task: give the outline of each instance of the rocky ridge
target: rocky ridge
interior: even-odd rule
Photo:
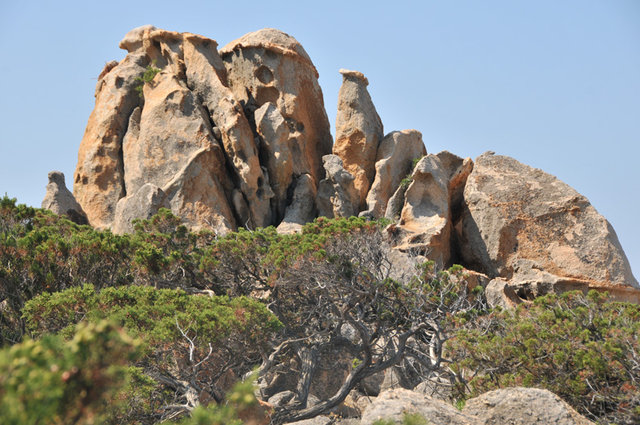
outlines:
[[[196,34],[171,32],[144,25],[129,32],[119,44],[129,53],[120,62],[110,61],[98,76],[95,105],[80,146],[72,196],[64,185],[64,177],[55,173],[42,206],[76,220],[119,233],[132,232],[132,219],[149,217],[163,207],[170,209],[192,229],[208,229],[221,234],[243,227],[277,226],[279,231],[291,233],[318,216],[335,217],[357,215],[392,220],[386,232],[398,251],[431,259],[441,268],[457,262],[472,271],[494,305],[511,306],[548,292],[595,288],[608,291],[621,300],[640,302],[640,289],[612,227],[583,196],[554,177],[508,157],[487,153],[473,161],[448,152],[428,155],[420,133],[414,129],[384,133],[383,125],[367,89],[368,79],[358,71],[340,70],[344,80],[339,94],[334,145],[315,66],[302,46],[293,37],[272,28],[249,33],[218,50],[216,41]],[[148,70],[156,70],[148,82],[141,78]]]

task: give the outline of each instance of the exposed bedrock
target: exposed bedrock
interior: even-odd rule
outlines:
[[[606,219],[599,214],[586,198],[558,179],[538,169],[534,169],[506,156],[484,154],[476,159],[473,171],[468,178],[464,191],[461,215],[457,228],[462,259],[467,265],[480,269],[491,277],[503,277],[515,283],[519,281],[538,281],[541,286],[546,280],[551,286],[605,288],[628,287],[638,288],[638,283],[631,273],[630,266],[613,229]]]
[[[96,102],[79,149],[72,196],[56,173],[49,185],[43,206],[101,229],[109,228],[119,233],[133,231],[132,220],[149,216],[166,206],[192,229],[207,229],[223,234],[241,226],[251,228],[275,225],[282,232],[294,232],[318,216],[386,218],[393,222],[386,230],[397,250],[433,260],[439,269],[458,263],[481,276],[494,305],[511,306],[547,292],[594,288],[611,292],[617,299],[640,302],[640,290],[612,227],[581,195],[556,178],[505,156],[484,154],[474,162],[445,151],[428,155],[419,130],[393,131],[384,136],[383,125],[367,89],[369,80],[359,71],[340,70],[343,80],[338,97],[335,146],[332,139],[316,70],[308,54],[296,39],[276,29],[265,29],[247,34],[219,49],[216,41],[196,34],[167,31],[149,25],[129,31],[119,45],[128,52],[124,60],[108,62],[99,75],[95,93]]]

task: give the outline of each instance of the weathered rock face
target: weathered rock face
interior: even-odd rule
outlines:
[[[311,175],[304,174],[297,178],[291,203],[286,210],[286,214],[283,220],[277,228],[278,232],[283,233],[288,233],[299,232],[304,224],[312,221],[316,216],[315,200],[317,194],[316,189],[316,185]]]
[[[169,206],[166,200],[166,196],[162,189],[150,183],[146,183],[133,194],[124,198],[120,199],[116,207],[115,218],[113,225],[113,232],[117,234],[130,233],[134,231],[132,221],[139,218],[144,219],[148,219],[157,213],[160,208]]]
[[[344,169],[342,161],[337,155],[325,155],[323,159],[326,176],[319,184],[316,201],[319,216],[332,217],[346,217],[358,215],[358,207],[360,199],[359,194],[354,184],[354,177]]]
[[[274,193],[272,214],[279,218],[284,217],[287,200],[287,193],[290,188],[294,175],[294,160],[292,152],[289,146],[290,140],[290,133],[289,128],[283,116],[273,103],[267,102],[255,111],[255,119],[256,129],[262,141],[262,150],[270,180],[270,184]]]
[[[367,196],[367,214],[375,218],[384,217],[389,200],[400,185],[401,181],[412,172],[413,161],[419,159],[427,154],[422,138],[421,133],[415,130],[393,131],[379,143],[375,164],[375,177]]]
[[[162,72],[155,77],[153,84],[147,84],[144,90],[144,107],[141,112],[139,108],[132,114],[128,131],[123,144],[123,157],[125,177],[125,192],[133,194],[147,182],[152,182],[160,188],[174,177],[184,164],[184,161],[197,151],[217,143],[212,134],[208,118],[190,90],[174,75],[167,72]]]
[[[422,415],[427,420],[429,424],[438,425],[458,425],[469,424],[469,418],[461,413],[454,407],[440,400],[434,399],[423,394],[404,389],[396,389],[384,392],[378,397],[364,410],[361,420],[361,425],[372,425],[379,420],[386,420],[394,423],[401,424],[405,413]]]
[[[228,164],[233,170],[233,178],[236,182],[248,208],[249,217],[242,221],[243,225],[264,226],[270,224],[270,200],[273,194],[268,184],[268,176],[264,175],[258,156],[258,150],[254,140],[254,135],[238,101],[227,85],[228,81],[226,70],[216,49],[217,45],[215,41],[191,34],[185,34],[183,44],[187,83],[197,96],[202,104],[209,112],[212,123],[218,128]]]
[[[354,184],[359,195],[358,209],[364,209],[368,192],[375,175],[375,168],[378,146],[383,138],[383,126],[367,89],[368,81],[362,73],[342,69],[343,81],[338,97],[338,109],[336,121],[336,141],[332,151],[342,159],[345,169],[355,177]]]
[[[522,164],[512,158],[489,154],[484,154],[478,158],[465,186],[462,217],[458,227],[463,260],[492,277],[503,277],[510,280],[537,270],[556,277],[565,284],[586,285],[590,287],[610,287],[625,286],[638,287],[638,283],[632,275],[628,261],[611,226],[590,204],[588,200],[567,185],[550,175]],[[547,279],[538,273],[537,278]]]
[[[492,391],[467,401],[462,413],[449,404],[423,394],[403,389],[397,389],[385,392],[375,399],[365,410],[360,425],[371,425],[378,420],[384,420],[401,425],[405,413],[422,415],[430,425],[498,425],[507,424],[530,425],[554,424],[563,425],[591,425],[592,423],[574,410],[558,397],[549,391],[540,389],[515,387]]]
[[[87,218],[81,206],[78,204],[73,195],[66,187],[64,173],[57,171],[53,171],[48,174],[48,183],[46,189],[46,193],[41,205],[42,208],[50,210],[56,214],[61,215],[65,215],[78,224],[88,224]]]
[[[142,52],[129,55],[117,65],[108,64],[97,83],[95,107],[90,116],[78,153],[78,162],[74,176],[74,194],[77,201],[83,208],[91,225],[98,228],[107,228],[114,219],[115,206],[118,200],[125,195],[124,182],[124,172],[122,158],[122,142],[128,126],[129,118],[135,108],[139,105],[140,99],[135,89],[137,83],[135,79],[143,73],[149,61]]]
[[[412,181],[404,194],[404,205],[401,211],[399,225],[394,233],[400,249],[407,251],[417,251],[431,260],[435,261],[438,267],[443,267],[449,264],[452,254],[452,239],[454,216],[454,210],[460,202],[461,194],[466,179],[474,166],[470,159],[463,159],[445,151],[434,155],[428,155],[418,162],[411,176]]]
[[[285,121],[288,128],[288,139],[294,175],[310,174],[317,182],[323,177],[321,157],[331,152],[332,139],[329,124],[324,107],[322,92],[317,81],[318,73],[304,48],[292,37],[276,29],[263,29],[249,34],[231,42],[221,49],[220,53],[228,72],[228,83],[235,97],[240,101],[250,122],[254,122],[254,112],[267,103],[273,104]],[[267,147],[275,142],[268,137],[264,140]],[[279,186],[284,182],[271,178],[272,184]],[[272,186],[276,193],[284,188]],[[276,117],[275,125],[279,126],[280,117]]]
[[[547,390],[532,388],[515,387],[497,390],[489,392],[467,401],[462,413],[475,418],[478,424],[494,425],[516,423],[524,425],[531,424],[585,425],[593,423],[578,413],[559,397]]]

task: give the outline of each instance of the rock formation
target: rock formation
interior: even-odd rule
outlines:
[[[264,29],[246,35],[226,45],[219,51],[228,71],[228,84],[234,95],[239,101],[249,122],[257,128],[261,161],[269,169],[284,167],[269,177],[275,195],[273,202],[277,223],[284,217],[283,207],[286,202],[286,193],[295,177],[308,173],[316,183],[323,177],[321,157],[331,152],[332,139],[323,101],[323,95],[318,83],[318,73],[305,50],[293,37],[274,29]],[[267,102],[271,105],[260,111]],[[284,165],[290,158],[291,164]]]
[[[418,160],[427,154],[422,138],[421,133],[415,130],[393,131],[382,139],[378,147],[375,163],[375,177],[366,198],[368,210],[363,213],[379,219],[384,216],[387,204],[389,200],[398,188],[403,179],[411,173],[414,162]]]
[[[430,154],[420,160],[411,174],[411,181],[403,194],[402,208],[400,213],[398,226],[390,229],[400,250],[419,252],[435,262],[440,269],[450,263],[454,248],[452,244],[454,213],[460,203],[465,182],[473,166],[471,159],[463,159],[445,151],[435,155]]]
[[[78,224],[88,224],[87,218],[82,208],[77,202],[72,193],[66,188],[64,173],[57,171],[53,171],[48,174],[48,183],[46,189],[46,193],[41,205],[42,208],[50,210],[56,214],[61,215],[65,215],[70,219]]]
[[[345,169],[355,177],[354,185],[359,194],[359,207],[364,207],[368,191],[375,176],[375,165],[378,147],[383,137],[383,126],[367,90],[368,82],[367,78],[360,72],[341,69],[340,72],[343,76],[343,82],[338,97],[338,109],[336,121],[336,142],[332,151],[342,159]]]
[[[473,161],[445,151],[428,155],[420,132],[413,130],[393,131],[384,136],[382,122],[367,90],[368,80],[358,71],[339,70],[344,80],[339,92],[335,146],[332,141],[316,69],[305,50],[293,37],[274,29],[257,30],[238,39],[219,50],[216,41],[195,34],[171,32],[144,25],[129,32],[119,44],[129,53],[121,62],[109,62],[98,76],[95,105],[79,148],[73,195],[65,188],[63,173],[51,172],[43,207],[76,221],[120,233],[133,232],[133,220],[148,218],[167,207],[192,230],[207,229],[221,235],[241,227],[277,226],[279,233],[295,232],[318,216],[383,218],[391,220],[385,231],[394,248],[389,261],[399,273],[413,273],[417,264],[430,259],[439,271],[459,262],[466,272],[451,278],[465,281],[470,289],[482,285],[488,305],[510,308],[549,292],[607,290],[617,299],[640,303],[640,289],[613,229],[583,196],[554,177],[508,157],[487,153]],[[439,382],[417,386],[396,367],[369,376],[333,413],[362,416],[361,424],[371,424],[379,418],[399,422],[404,411],[420,413],[432,424],[554,423],[566,425],[590,423],[554,395],[544,390],[516,388],[495,391],[470,400],[462,412],[441,400],[448,394],[433,392]],[[309,381],[309,406],[332,396],[352,369],[354,357],[345,351],[320,353],[316,372]],[[295,400],[295,380],[290,376],[301,364],[279,364],[263,378],[262,397],[275,407]],[[339,336],[353,344],[354,328],[346,322]],[[330,423],[331,419],[315,418],[300,423]],[[424,392],[407,391],[399,385]]]
[[[585,287],[609,288],[623,286],[639,287],[632,274],[628,261],[610,224],[591,205],[586,198],[567,185],[543,171],[526,166],[511,158],[492,154],[485,154],[477,158],[464,188],[464,197],[458,231],[462,260],[470,267],[481,270],[491,277],[503,277],[513,282],[536,281],[565,289]]]
[[[467,401],[462,412],[444,402],[419,393],[403,389],[398,389],[385,392],[375,399],[364,411],[360,425],[371,425],[378,420],[384,420],[400,424],[405,414],[418,414],[425,418],[429,424],[440,425],[458,425],[517,424],[522,425],[545,424],[572,425],[589,425],[593,423],[578,413],[565,402],[549,391],[540,389],[516,387],[492,391]]]
[[[120,233],[133,231],[133,219],[150,217],[161,207],[168,207],[192,229],[210,229],[221,235],[238,227],[277,226],[279,232],[298,232],[303,224],[319,216],[338,217],[358,215],[392,220],[386,231],[397,250],[434,261],[438,269],[458,263],[481,278],[492,304],[510,307],[541,294],[577,289],[609,290],[617,299],[640,302],[640,290],[613,229],[582,196],[554,177],[504,156],[484,154],[474,162],[445,151],[428,155],[420,132],[413,130],[393,131],[384,136],[382,122],[367,90],[368,79],[358,71],[339,70],[344,80],[339,92],[335,146],[332,141],[316,69],[303,47],[293,37],[272,28],[246,34],[219,50],[215,41],[196,34],[171,32],[144,25],[129,32],[119,45],[129,53],[121,62],[109,62],[100,73],[96,90],[96,103],[80,146],[73,190],[79,206],[69,206],[73,196],[51,187],[57,198],[42,205],[57,212],[84,211],[91,225]]]

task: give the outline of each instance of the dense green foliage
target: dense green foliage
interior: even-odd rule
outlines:
[[[139,344],[107,321],[78,327],[72,339],[64,342],[60,336],[48,335],[36,341],[30,339],[0,351],[0,420],[5,425],[55,424],[62,425],[92,423],[101,423],[109,412],[117,408],[116,391],[123,386],[128,375],[126,364],[137,356]]]
[[[556,393],[580,412],[595,420],[621,424],[640,424],[640,305],[610,302],[606,294],[590,291],[587,297],[579,292],[569,292],[559,296],[552,294],[536,299],[530,307],[522,305],[514,311],[498,311],[464,324],[448,343],[454,368],[467,378],[459,382],[458,396],[463,398],[478,395],[489,390],[517,385],[544,388]]]
[[[546,388],[558,394],[581,413],[600,423],[640,424],[640,306],[610,301],[606,295],[573,293],[546,296],[512,311],[489,311],[484,303],[482,288],[470,288],[461,266],[435,273],[429,263],[397,275],[381,228],[385,223],[353,217],[346,219],[318,219],[304,226],[301,234],[279,235],[273,227],[218,236],[210,232],[190,233],[168,209],[137,223],[133,235],[117,235],[77,224],[42,210],[19,205],[5,196],[0,201],[0,347],[0,423],[44,423],[37,418],[50,418],[49,423],[149,424],[180,419],[184,425],[243,423],[242,412],[257,406],[248,383],[225,396],[235,383],[258,367],[258,381],[263,384],[271,369],[296,383],[298,393],[291,404],[274,409],[274,420],[310,417],[337,404],[359,381],[392,365],[412,373],[402,378],[414,382],[434,377],[454,384],[453,402],[461,402],[488,390],[516,385]],[[332,401],[322,400],[315,409],[306,405],[310,377],[314,375],[314,359],[342,351],[350,354],[334,364],[335,371],[348,377]],[[420,423],[421,418],[409,417],[408,423]],[[353,335],[345,338],[347,327]]]
[[[197,392],[206,392],[211,399],[222,400],[225,390],[224,383],[220,381],[227,372],[239,377],[250,371],[267,349],[266,343],[282,325],[260,302],[244,297],[230,299],[225,296],[188,295],[184,291],[149,287],[131,286],[101,289],[98,293],[91,284],[51,294],[44,293],[27,302],[23,311],[27,327],[33,337],[54,333],[72,336],[79,321],[97,323],[106,318],[113,320],[142,342],[143,357],[135,365],[141,373],[137,378],[138,385],[126,391],[128,400],[128,412],[121,412],[123,419],[130,422],[134,419],[142,423],[152,423],[162,418],[162,406],[176,403],[186,396],[190,388],[181,382],[187,381]]]

